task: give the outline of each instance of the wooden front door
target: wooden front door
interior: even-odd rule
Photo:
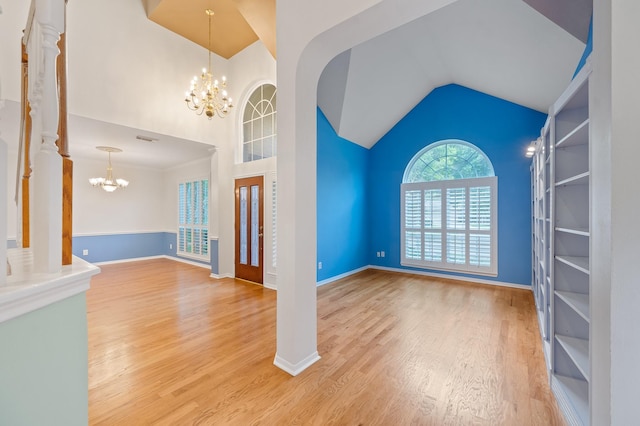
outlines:
[[[264,210],[263,201],[263,176],[237,179],[235,183],[235,277],[261,284],[263,283],[263,215]]]

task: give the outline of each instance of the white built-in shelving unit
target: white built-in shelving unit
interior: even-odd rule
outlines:
[[[533,261],[533,287],[551,386],[568,423],[578,425],[590,425],[590,373],[591,369],[590,346],[590,250],[590,239],[592,228],[590,221],[590,179],[589,78],[592,67],[587,63],[552,107],[546,124],[538,141],[532,165],[533,189]]]
[[[533,286],[545,357],[548,372],[551,370],[550,342],[551,328],[551,277],[550,246],[552,242],[551,223],[551,204],[553,188],[551,184],[552,178],[552,148],[550,131],[552,122],[548,119],[543,128],[542,133],[536,144],[536,153],[532,160],[533,186],[533,240],[534,244],[533,273]]]

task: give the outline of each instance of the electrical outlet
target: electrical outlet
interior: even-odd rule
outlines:
[[[84,255],[82,256],[87,256],[89,253],[88,249],[83,249],[82,254]]]
[[[377,252],[376,253],[377,257],[381,257],[381,252],[379,251]]]
[[[318,262],[318,269],[322,269],[323,265],[322,266],[322,262]]]
[[[385,251],[382,251],[380,252],[381,256],[380,257],[384,258],[385,256]]]

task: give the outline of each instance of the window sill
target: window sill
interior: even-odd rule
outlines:
[[[209,255],[204,255],[204,256],[192,254],[192,253],[176,251],[176,256],[190,259],[201,262],[210,263],[211,260]]]
[[[423,270],[427,270],[442,271],[456,273],[474,275],[486,276],[497,277],[498,275],[497,271],[489,270],[466,269],[452,268],[448,268],[440,266],[428,265],[413,263],[405,262],[401,262],[401,265],[407,267],[415,268]]]

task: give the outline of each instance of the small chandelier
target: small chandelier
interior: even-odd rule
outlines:
[[[89,179],[90,184],[95,187],[100,187],[107,192],[113,192],[119,188],[126,188],[129,183],[127,180],[121,179],[114,179],[113,176],[111,161],[111,153],[115,153],[122,152],[122,150],[118,148],[105,146],[99,146],[95,148],[102,151],[108,152],[108,163],[106,179],[102,177],[92,178]]]
[[[209,20],[208,25],[209,30],[208,47],[208,68],[203,68],[200,79],[195,75],[190,84],[190,88],[185,95],[185,101],[189,109],[196,112],[199,115],[205,114],[210,119],[215,115],[223,118],[228,114],[229,109],[233,107],[232,99],[228,95],[226,88],[226,77],[222,76],[222,81],[213,78],[211,62],[211,23],[214,12],[210,9],[205,10]]]

